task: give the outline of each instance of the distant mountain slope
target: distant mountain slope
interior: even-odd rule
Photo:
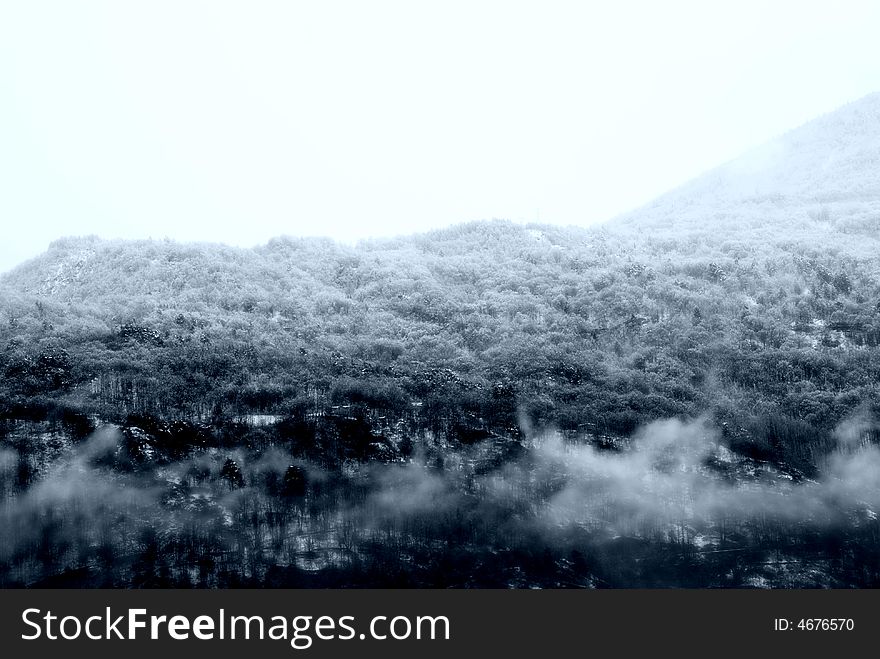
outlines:
[[[880,235],[880,93],[875,93],[816,119],[703,175],[641,208],[617,218],[610,225],[636,225],[654,230],[683,228],[731,232],[768,223],[784,222],[787,228],[797,228],[800,222],[811,219],[828,223],[837,230],[859,234],[872,239]]]

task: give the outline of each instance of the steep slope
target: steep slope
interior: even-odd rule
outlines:
[[[796,238],[817,238],[823,233],[809,221],[843,233],[854,233],[873,240],[880,234],[880,93],[875,93],[816,119],[664,195],[648,205],[611,221],[610,226],[638,226],[656,231],[682,229],[728,233],[759,228],[771,224],[779,231],[800,231]]]

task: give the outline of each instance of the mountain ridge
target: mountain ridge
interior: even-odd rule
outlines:
[[[868,257],[880,236],[880,92],[873,93],[822,115],[688,181],[639,208],[620,215],[604,223],[584,227],[515,223],[503,220],[466,222],[435,230],[384,238],[365,239],[352,247],[326,238],[297,238],[281,235],[251,249],[210,242],[186,243],[170,242],[178,251],[201,245],[229,256],[256,253],[284,243],[326,248],[338,253],[361,254],[407,246],[430,251],[426,244],[478,229],[481,234],[504,232],[527,243],[537,235],[561,235],[576,243],[589,242],[602,235],[618,235],[621,239],[633,229],[664,233],[673,239],[678,232],[713,234],[717,237],[750,234],[756,239],[778,239],[782,235],[820,243],[829,232],[855,236],[846,247],[862,257]],[[59,238],[45,252],[0,276],[5,285],[22,285],[29,277],[47,277],[47,271],[77,270],[82,261],[113,245],[167,245],[169,241],[106,239],[90,236]],[[40,289],[32,283],[26,286],[31,292]],[[557,240],[556,248],[566,247]],[[42,287],[52,289],[51,282]]]
[[[733,205],[755,207],[750,209],[778,216],[778,206],[785,205],[790,211],[793,204],[800,211],[822,215],[838,214],[880,215],[880,92],[875,92],[813,119],[704,173],[661,195],[645,205],[611,219],[608,226],[635,224],[663,227],[673,216],[679,224],[689,224],[730,210]]]

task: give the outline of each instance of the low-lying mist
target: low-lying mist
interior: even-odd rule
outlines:
[[[720,520],[744,520],[755,517],[817,525],[851,523],[854,515],[873,520],[880,501],[880,448],[861,440],[874,425],[868,418],[855,418],[841,425],[835,433],[839,447],[824,460],[818,477],[798,480],[770,464],[741,458],[723,444],[720,432],[704,419],[685,421],[673,419],[654,422],[638,430],[625,446],[613,451],[567,440],[553,430],[532,436],[529,448],[520,458],[486,474],[476,475],[461,464],[446,470],[431,469],[417,460],[404,465],[386,465],[372,468],[374,491],[364,507],[384,515],[427,515],[458,505],[458,497],[467,492],[485,501],[531,510],[534,524],[561,527],[572,525],[604,529],[614,534],[639,533],[642,529],[674,524],[705,524]]]
[[[703,561],[711,553],[813,548],[828,533],[839,539],[849,533],[877,535],[877,509],[880,504],[880,448],[865,439],[876,424],[868,417],[854,417],[836,428],[837,449],[822,459],[818,473],[810,478],[796,477],[775,465],[741,457],[727,448],[718,429],[705,419],[656,421],[609,448],[568,440],[553,430],[530,433],[526,442],[497,438],[461,447],[439,447],[422,437],[408,461],[351,463],[340,472],[330,472],[275,447],[259,450],[209,448],[175,461],[126,464],[122,431],[107,425],[73,447],[31,486],[17,493],[11,485],[19,458],[13,449],[0,450],[0,491],[5,493],[0,516],[0,567],[4,585],[58,585],[87,585],[146,586],[325,585],[328,573],[331,585],[387,585],[377,574],[395,575],[391,585],[531,585],[601,585],[642,558],[624,553],[608,557],[614,543],[626,539],[662,546],[676,566]],[[746,585],[760,584],[759,577],[736,576],[737,566],[712,571],[711,580],[744,579]],[[430,570],[462,575],[460,580],[439,584]],[[482,578],[494,560],[501,576]],[[537,561],[542,567],[518,568],[516,562]],[[546,580],[553,571],[566,573],[565,579]],[[303,479],[302,488],[291,487],[291,479]]]

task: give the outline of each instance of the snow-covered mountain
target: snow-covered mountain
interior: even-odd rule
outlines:
[[[825,223],[839,232],[880,235],[880,93],[874,93],[820,117],[732,160],[663,195],[649,204],[612,220],[608,227],[635,225],[642,229],[690,229],[728,232],[764,226],[770,221],[778,230],[780,221],[786,221],[786,229],[796,230],[804,220]]]

